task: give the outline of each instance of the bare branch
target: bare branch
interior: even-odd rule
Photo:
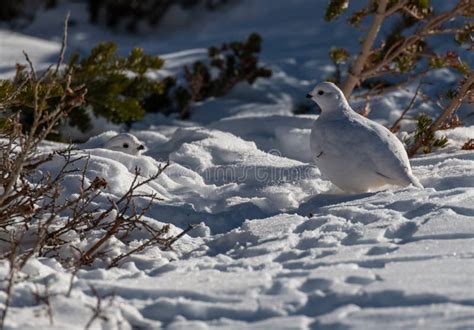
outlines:
[[[0,329],[4,329],[5,325],[6,317],[11,303],[13,287],[16,279],[18,268],[16,263],[16,259],[18,247],[18,243],[16,240],[13,232],[10,236],[11,248],[9,258],[9,271],[7,279],[7,284],[5,290],[6,296],[3,311],[0,320]]]
[[[417,87],[413,96],[408,105],[404,110],[399,117],[393,124],[390,129],[393,133],[395,133],[399,131],[400,127],[400,123],[403,119],[407,112],[411,110],[413,107],[420,91],[421,85],[422,87],[422,82],[420,82]]]
[[[68,31],[68,24],[70,16],[70,12],[68,11],[65,18],[63,28],[63,36],[61,45],[61,49],[59,55],[55,71],[54,72],[54,76],[55,74],[56,76],[59,71],[60,67],[64,61],[64,57],[67,45]]]
[[[396,12],[402,9],[408,4],[408,0],[400,0],[394,5],[390,8],[386,10],[385,15],[385,17],[388,17],[392,15]]]
[[[419,20],[425,19],[406,7],[408,2],[404,0],[398,2],[391,7],[388,7],[388,1],[380,0],[377,4],[377,11],[373,16],[373,20],[366,37],[362,45],[361,50],[342,85],[342,90],[345,96],[349,97],[355,87],[366,79],[371,78],[390,73],[390,64],[400,56],[404,54],[413,46],[422,40],[429,36],[437,34],[456,33],[460,29],[439,29],[442,25],[463,12],[468,9],[471,1],[461,0],[451,10],[431,17],[413,34],[396,42],[385,52],[384,57],[380,60],[370,63],[369,58],[375,52],[372,48],[385,18],[401,10],[408,12]]]
[[[361,51],[357,58],[355,63],[351,69],[346,80],[342,86],[342,90],[345,96],[349,97],[353,90],[356,85],[360,82],[362,73],[366,62],[379,31],[384,20],[386,16],[386,9],[388,4],[388,0],[380,0],[378,3],[376,15],[375,13],[373,20],[366,37],[362,45]]]

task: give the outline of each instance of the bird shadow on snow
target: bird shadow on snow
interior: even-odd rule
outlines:
[[[325,193],[319,194],[308,199],[302,203],[300,205],[296,211],[296,213],[303,216],[307,216],[310,214],[315,213],[321,208],[332,205],[343,203],[365,198],[370,197],[378,193],[379,192],[369,192],[371,193],[351,194],[341,194]]]

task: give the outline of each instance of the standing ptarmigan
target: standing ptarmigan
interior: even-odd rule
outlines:
[[[335,84],[328,82],[318,83],[307,96],[319,105],[322,111],[311,131],[310,144],[312,155],[323,176],[327,177],[337,187],[347,192],[354,193],[368,192],[387,184],[406,186],[412,184],[417,187],[423,188],[419,181],[412,173],[408,157],[404,147],[400,140],[385,127],[358,114],[351,108],[341,90]]]

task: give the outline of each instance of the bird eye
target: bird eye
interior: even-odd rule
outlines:
[[[130,146],[126,143],[124,143],[123,146],[123,148],[127,148]]]
[[[320,90],[318,91],[318,95],[324,95],[324,91]]]

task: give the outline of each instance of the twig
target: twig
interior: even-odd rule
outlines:
[[[71,295],[73,289],[74,279],[75,278],[78,271],[79,271],[79,267],[75,267],[73,271],[71,272],[71,276],[70,278],[68,290],[66,294],[66,296],[68,299]]]
[[[11,303],[13,287],[14,285],[17,273],[16,256],[17,254],[18,244],[15,239],[13,232],[10,239],[11,245],[11,250],[9,258],[9,272],[7,281],[7,285],[5,289],[6,299],[5,297],[4,308],[0,320],[0,329],[4,330],[6,318]]]
[[[54,74],[56,76],[59,71],[60,67],[64,60],[65,53],[67,45],[68,31],[68,24],[70,16],[70,11],[68,11],[65,18],[63,28],[63,34],[60,52],[59,55],[58,60]]]
[[[399,0],[398,3],[397,3],[390,8],[389,7],[385,13],[385,17],[391,16],[393,14],[404,7],[407,3],[408,5],[408,0]]]
[[[93,259],[92,260],[92,255],[115,234],[118,230],[118,229],[123,222],[123,218],[119,217],[117,218],[116,218],[112,227],[107,231],[105,235],[96,242],[90,249],[86,251],[80,260],[81,264],[89,264]]]
[[[400,127],[400,123],[403,119],[407,112],[411,110],[413,107],[418,96],[421,87],[423,83],[421,82],[420,82],[417,87],[413,96],[408,105],[404,110],[399,117],[393,124],[390,129],[393,133],[395,133],[399,131]]]
[[[379,85],[372,88],[366,92],[356,94],[351,97],[354,99],[358,99],[370,97],[380,95],[387,93],[391,91],[398,90],[404,86],[414,81],[422,78],[428,74],[432,70],[429,68],[417,73],[409,76],[404,80],[397,83],[392,84],[388,86],[384,87],[384,80]]]
[[[49,284],[45,278],[44,284],[45,288],[44,291],[44,295],[41,295],[39,287],[35,284],[35,288],[37,290],[32,293],[35,297],[38,305],[43,303],[46,305],[47,313],[49,319],[50,325],[54,325],[54,320],[52,307],[50,299]]]
[[[380,0],[378,2],[376,15],[375,13],[373,20],[366,37],[362,45],[361,51],[356,60],[356,61],[351,69],[345,82],[343,83],[342,90],[347,99],[352,92],[355,86],[359,83],[361,74],[362,74],[364,67],[371,50],[382,24],[386,16],[386,9],[388,4],[388,0]]]
[[[200,225],[196,224],[188,224],[188,227],[185,229],[179,234],[169,241],[169,242],[165,248],[166,249],[170,249],[173,244],[189,232],[198,226]]]
[[[160,242],[161,241],[167,241],[160,236],[169,231],[169,226],[164,226],[161,230],[154,234],[153,237],[149,239],[137,247],[133,249],[126,253],[124,253],[114,258],[110,264],[109,263],[108,269],[113,268],[111,267],[116,267],[120,261],[138,252],[142,251],[146,248]]]
[[[102,298],[98,293],[94,286],[90,285],[89,287],[96,298],[96,305],[92,307],[90,307],[93,313],[91,317],[87,323],[84,329],[86,330],[90,329],[90,328],[95,321],[95,320],[99,318],[105,319],[107,318],[103,315]]]
[[[31,77],[36,81],[37,80],[37,76],[36,71],[32,62],[27,53],[23,50],[22,52],[29,66],[30,70]]]

